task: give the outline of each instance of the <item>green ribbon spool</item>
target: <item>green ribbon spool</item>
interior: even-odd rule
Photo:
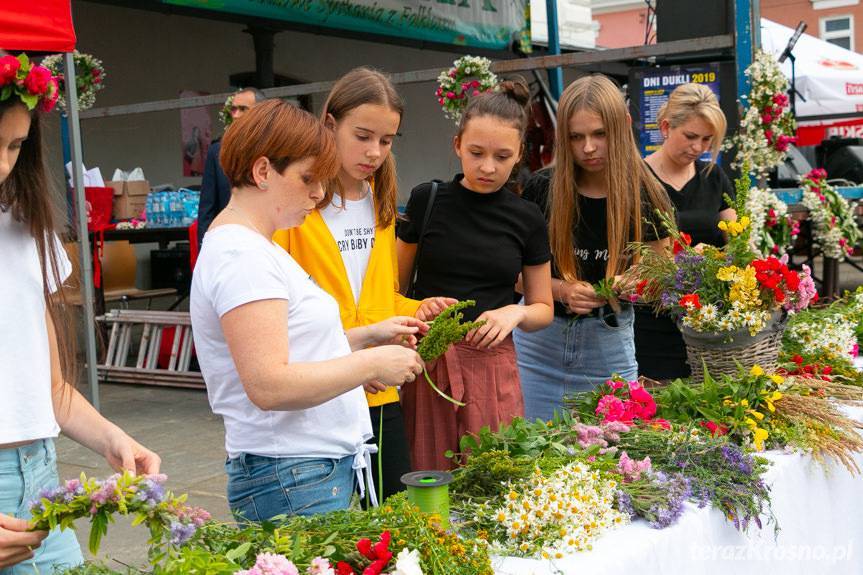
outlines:
[[[410,504],[419,508],[421,512],[439,514],[443,523],[442,527],[447,527],[449,522],[449,504],[448,485],[453,479],[453,475],[445,471],[421,471],[404,474],[401,478],[401,482],[407,487],[407,498]]]

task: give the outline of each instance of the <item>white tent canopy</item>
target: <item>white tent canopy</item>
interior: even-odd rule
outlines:
[[[839,46],[804,33],[799,39],[792,52],[796,60],[795,66],[796,88],[802,98],[798,97],[796,103],[797,118],[802,121],[807,118],[855,114],[863,115],[863,55],[850,51]],[[779,58],[794,32],[792,28],[761,18],[761,36],[762,48]],[[791,58],[781,64],[783,73],[791,80]]]

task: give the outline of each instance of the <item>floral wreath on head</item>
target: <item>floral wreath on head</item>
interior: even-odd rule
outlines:
[[[458,124],[470,97],[495,90],[498,83],[498,78],[490,69],[492,62],[488,59],[483,57],[465,56],[455,61],[453,67],[441,73],[438,78],[439,85],[436,95],[445,115]]]
[[[0,59],[0,101],[4,101],[16,94],[30,111],[39,105],[42,112],[48,112],[52,110],[58,98],[59,92],[57,79],[48,68],[31,64],[27,55],[22,53],[18,56],[5,56]]]
[[[105,72],[102,61],[90,55],[81,53],[76,50],[72,53],[76,71],[75,80],[79,111],[91,108],[95,103],[95,92],[104,87],[103,81],[105,77]],[[59,85],[59,98],[57,103],[61,110],[66,110],[66,93],[62,57],[61,53],[45,57],[42,61],[42,65],[56,75]]]
[[[824,256],[841,261],[849,254],[853,253],[854,246],[860,241],[863,235],[857,225],[850,205],[826,180],[826,171],[822,169],[814,169],[801,178],[802,198],[801,202],[809,211],[809,218],[812,224],[814,238],[820,245]]]
[[[223,105],[219,111],[219,118],[223,125],[227,128],[233,121],[233,117],[230,113],[230,109],[233,103],[234,97],[238,94],[242,92],[245,88],[240,88],[235,92],[228,96]]]

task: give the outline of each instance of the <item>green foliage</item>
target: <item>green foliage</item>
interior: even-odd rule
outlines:
[[[446,352],[452,344],[463,340],[466,334],[470,331],[485,324],[485,321],[460,323],[464,315],[458,310],[475,305],[475,300],[466,300],[452,305],[443,310],[434,320],[428,332],[422,339],[416,350],[425,362],[430,362]]]

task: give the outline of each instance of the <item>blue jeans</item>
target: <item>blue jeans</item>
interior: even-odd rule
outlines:
[[[353,457],[349,456],[338,459],[296,458],[273,458],[242,453],[239,457],[225,461],[228,475],[227,496],[229,505],[236,518],[240,521],[260,522],[281,515],[310,515],[348,508],[355,486],[355,474],[352,468]]]
[[[0,450],[0,513],[30,520],[29,502],[39,498],[39,487],[56,487],[59,483],[56,462],[56,453],[53,440],[45,438],[17,448]],[[1,575],[16,575],[51,574],[55,566],[75,566],[83,563],[83,557],[74,532],[70,529],[61,532],[59,528],[54,529],[35,551],[33,558],[0,571]]]
[[[567,328],[570,318],[556,316],[548,328],[530,334],[516,328],[513,332],[524,398],[525,416],[528,422],[540,418],[546,421],[553,419],[555,410],[560,410],[565,395],[594,390],[596,384],[604,382],[616,373],[629,380],[636,380],[638,373],[633,334],[634,314],[631,306],[625,304],[620,314],[613,313],[609,307],[597,308],[593,317],[579,317]]]

